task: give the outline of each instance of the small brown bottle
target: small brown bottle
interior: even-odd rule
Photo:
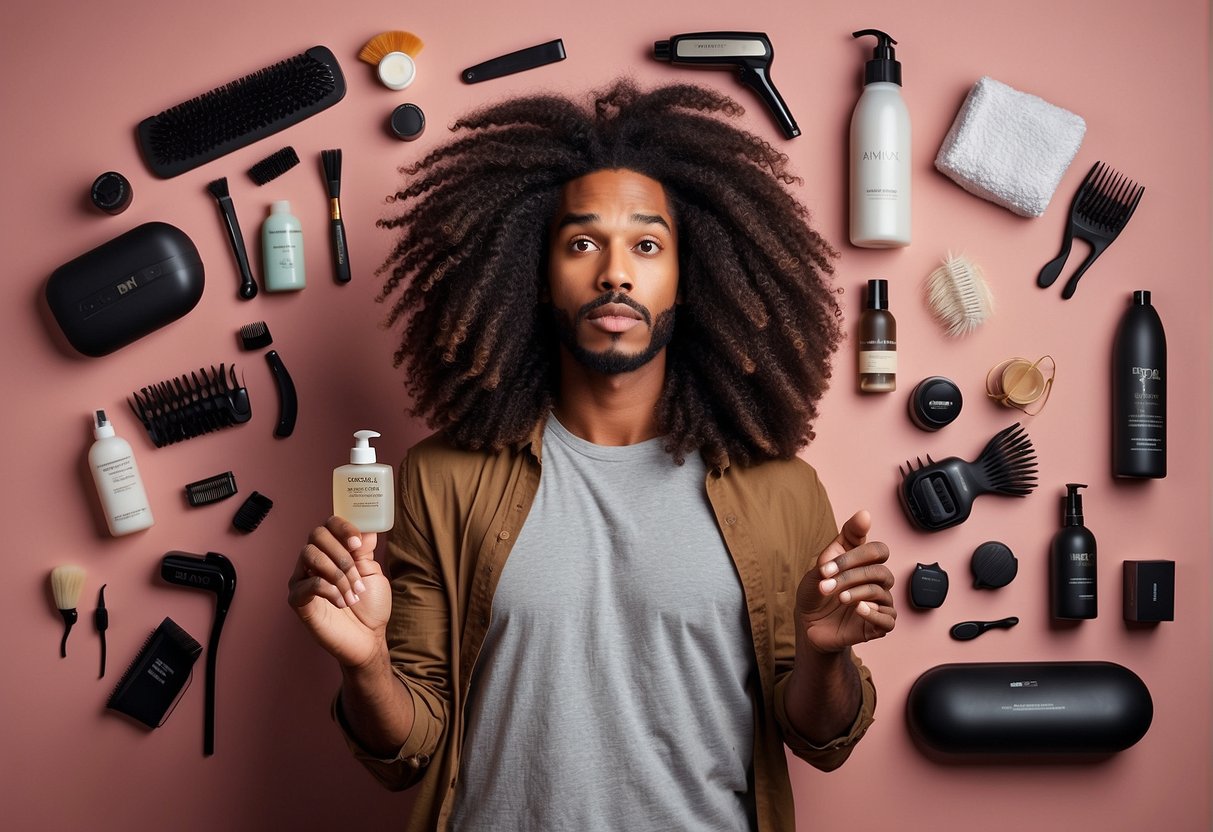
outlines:
[[[896,391],[897,352],[896,323],[894,317],[888,310],[888,296],[887,279],[873,279],[868,281],[866,303],[859,322],[858,358],[859,390],[865,393],[884,393]]]

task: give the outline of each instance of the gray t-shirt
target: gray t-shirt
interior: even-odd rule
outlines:
[[[756,671],[742,588],[705,496],[705,465],[697,454],[676,466],[658,439],[623,447],[597,446],[571,434],[552,417],[543,437],[542,474],[533,507],[503,568],[466,707],[467,727],[453,815],[457,832],[499,832],[503,830],[752,830],[748,777],[753,745],[753,705],[747,689]]]

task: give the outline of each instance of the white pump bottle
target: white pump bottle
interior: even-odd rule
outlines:
[[[865,248],[888,248],[909,246],[911,239],[911,126],[908,111],[901,94],[901,63],[895,60],[894,41],[887,33],[872,29],[853,32],[853,37],[874,36],[879,40],[872,58],[865,64],[865,86],[852,115],[850,139],[850,238],[852,245]]]
[[[391,465],[376,463],[376,449],[370,445],[370,439],[380,437],[379,433],[367,429],[354,432],[355,445],[350,452],[350,463],[336,468],[333,473],[333,513],[350,521],[363,533],[388,531],[394,526],[394,471]]]

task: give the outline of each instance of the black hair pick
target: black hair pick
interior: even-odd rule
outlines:
[[[905,468],[898,467],[903,477],[898,496],[906,515],[915,526],[926,531],[936,531],[960,524],[969,518],[975,497],[991,493],[1022,497],[1031,493],[1037,485],[1035,452],[1030,439],[1018,422],[997,434],[990,440],[976,460],[968,462],[957,457],[949,457],[936,463],[928,454],[926,464],[919,458],[916,465],[907,461]]]
[[[127,399],[132,411],[144,426],[155,447],[161,447],[234,425],[246,422],[251,418],[251,405],[246,388],[238,384],[234,367],[220,363],[218,370],[212,365],[208,374],[207,368],[141,388]]]

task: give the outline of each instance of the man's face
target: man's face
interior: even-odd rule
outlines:
[[[631,372],[649,362],[665,348],[673,334],[675,304],[678,297],[678,256],[674,220],[663,188],[658,181],[630,170],[601,170],[571,181],[563,187],[562,200],[553,222],[549,255],[549,284],[550,298],[562,344],[587,368],[605,374]]]

